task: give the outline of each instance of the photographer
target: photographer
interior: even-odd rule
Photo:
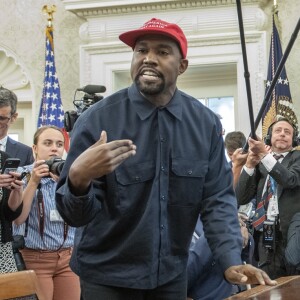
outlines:
[[[300,190],[300,151],[292,149],[298,145],[298,132],[291,122],[283,117],[272,124],[269,129],[264,143],[262,140],[255,140],[249,137],[249,154],[245,165],[240,176],[236,189],[236,193],[239,204],[247,204],[256,194],[256,208],[252,223],[254,229],[254,238],[257,245],[257,249],[259,260],[258,266],[269,274],[272,279],[295,274],[295,269],[290,266],[286,261],[284,255],[287,239],[287,230],[294,213],[300,212],[300,204],[299,200]],[[266,146],[271,146],[271,152]]]
[[[22,200],[23,185],[21,181],[16,178],[20,175],[14,172],[10,172],[9,174],[0,174],[0,273],[5,273],[16,272],[18,269],[14,258],[12,230],[12,221],[18,217],[21,213],[23,205]],[[4,162],[8,157],[7,153],[0,151],[0,169],[2,169]]]
[[[72,300],[76,300],[80,298],[79,278],[70,270],[69,262],[73,248],[75,229],[67,225],[62,219],[56,209],[55,200],[55,191],[57,183],[58,175],[51,172],[52,168],[46,162],[53,158],[61,158],[64,150],[64,137],[62,132],[57,126],[43,126],[38,129],[34,136],[34,143],[32,147],[35,158],[34,164],[22,168],[20,172],[27,174],[24,178],[25,186],[23,197],[23,210],[21,214],[15,221],[14,230],[14,234],[23,234],[25,238],[25,248],[21,250],[27,269],[33,269],[36,273],[41,287],[47,300],[57,299]]]

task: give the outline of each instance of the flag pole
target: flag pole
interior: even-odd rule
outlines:
[[[44,81],[44,85],[43,89],[40,109],[37,127],[48,125],[52,125],[56,126],[61,129],[64,136],[64,147],[66,152],[68,152],[69,146],[69,136],[64,127],[64,112],[61,97],[60,86],[56,70],[54,54],[53,20],[53,15],[56,10],[56,5],[43,5],[42,10],[43,14],[47,16],[47,25],[45,29],[46,38],[45,45],[45,62]]]
[[[250,84],[250,74],[248,68],[248,67],[245,38],[244,33],[243,20],[242,13],[241,4],[240,0],[236,0],[238,17],[240,33],[241,44],[242,50],[243,59],[244,67],[244,74],[246,86],[247,95],[250,124],[251,130],[251,137],[255,139],[256,139],[253,110],[252,101],[251,89]]]
[[[274,88],[281,73],[287,59],[296,39],[299,31],[300,29],[300,17],[292,34],[288,44],[284,53],[280,61],[269,88],[262,103],[262,105],[255,120],[254,125],[255,130],[257,129],[260,122],[265,109],[269,101]],[[249,147],[248,143],[246,143],[243,148],[243,152],[248,152],[248,147]]]

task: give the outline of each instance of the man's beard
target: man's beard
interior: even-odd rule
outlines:
[[[156,95],[161,93],[164,89],[165,84],[164,80],[159,84],[154,83],[152,84],[144,84],[139,80],[139,76],[137,76],[135,80],[135,82],[140,92],[145,95]]]

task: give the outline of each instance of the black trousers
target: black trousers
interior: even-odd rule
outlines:
[[[100,285],[85,281],[80,280],[81,288],[81,300],[147,300],[186,300],[187,296],[186,274],[185,273],[180,275],[170,282],[151,290],[146,290],[126,288],[110,286]]]
[[[254,238],[256,244],[256,248],[255,250],[258,261],[258,267],[265,271],[269,275],[271,279],[276,279],[285,276],[298,275],[298,271],[287,263],[285,257],[285,248],[284,243],[281,237],[276,243],[275,249],[270,250],[265,247],[263,243],[263,233],[261,232],[255,231]]]

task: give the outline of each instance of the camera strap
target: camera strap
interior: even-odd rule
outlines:
[[[38,186],[37,198],[38,202],[39,221],[39,232],[43,240],[44,229],[45,221],[45,209],[43,195],[41,188],[41,182]],[[67,237],[68,231],[68,225],[65,221],[64,224],[64,226],[63,241],[59,248],[58,247],[57,251],[61,249]]]
[[[44,213],[44,206],[43,195],[41,189],[41,183],[39,183],[38,188],[37,197],[38,203],[39,221],[39,231],[42,238],[43,238],[44,230],[44,222],[45,218]]]

